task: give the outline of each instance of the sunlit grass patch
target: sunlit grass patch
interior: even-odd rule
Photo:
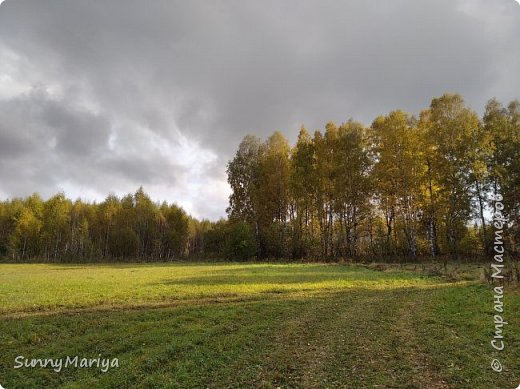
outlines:
[[[0,265],[0,313],[49,310],[59,308],[74,308],[100,306],[131,305],[216,297],[259,296],[266,293],[316,293],[354,288],[382,289],[409,286],[431,285],[439,282],[435,278],[419,276],[411,272],[398,270],[380,273],[358,266],[311,264],[221,264],[155,264],[101,265],[7,264]]]

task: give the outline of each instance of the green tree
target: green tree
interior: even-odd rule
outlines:
[[[157,206],[153,203],[148,195],[144,191],[141,186],[134,195],[134,205],[135,221],[134,230],[138,238],[139,246],[139,256],[145,258],[151,256],[153,249],[153,237],[155,233]]]
[[[168,207],[164,212],[168,230],[163,243],[167,254],[167,258],[184,256],[186,252],[189,234],[189,219],[183,209],[173,204]]]
[[[228,220],[221,219],[215,223],[211,223],[211,226],[204,233],[204,246],[203,251],[205,255],[211,258],[217,258],[224,259],[226,255],[227,240],[228,234]]]
[[[421,118],[430,121],[426,127],[425,139],[429,145],[427,160],[427,166],[432,184],[438,187],[437,196],[430,196],[436,213],[433,217],[439,216],[440,210],[444,210],[442,217],[447,249],[450,255],[458,257],[458,243],[464,236],[467,230],[466,224],[471,217],[471,187],[474,182],[472,175],[477,155],[480,126],[479,118],[474,112],[465,106],[462,97],[457,94],[445,94],[432,100],[428,115]]]
[[[334,180],[337,173],[337,168],[334,164],[334,153],[335,149],[334,145],[337,141],[338,135],[338,131],[335,123],[327,123],[324,136],[320,131],[316,131],[314,135],[316,182],[314,193],[314,203],[319,230],[320,244],[320,256],[324,258],[333,256],[334,199]]]
[[[314,198],[313,193],[316,187],[316,173],[314,161],[315,156],[314,143],[304,126],[302,126],[299,133],[297,142],[291,153],[291,164],[289,181],[290,191],[290,215],[292,226],[292,237],[291,241],[292,255],[295,258],[301,258],[312,254],[314,235],[313,227],[314,211]]]
[[[268,138],[263,147],[263,152],[260,159],[260,179],[257,188],[257,212],[261,255],[267,257],[282,257],[286,256],[286,243],[288,227],[289,185],[290,163],[289,157],[290,149],[289,145],[285,137],[278,131]]]
[[[38,254],[40,233],[42,222],[37,217],[31,208],[25,206],[16,221],[16,226],[11,238],[11,243],[12,247],[18,255],[21,260],[25,259],[27,257],[31,257]]]
[[[372,188],[370,180],[371,162],[368,151],[366,131],[362,124],[352,121],[348,121],[339,127],[337,141],[333,144],[334,152],[334,164],[335,172],[333,176],[334,209],[339,223],[339,231],[338,254],[355,258],[358,254],[358,243],[360,236],[360,227],[367,217],[369,210],[369,200]]]
[[[510,248],[514,253],[518,253],[518,237],[517,239],[520,223],[520,103],[516,101],[511,102],[506,110],[496,99],[491,99],[487,104],[483,119],[485,135],[489,141],[492,152],[487,160],[487,171],[489,171],[488,183],[490,187],[489,191],[495,195],[500,193],[504,198],[503,202],[505,207],[504,212],[511,221],[511,233],[508,234],[510,239]],[[488,241],[488,246],[492,245],[491,237]],[[490,205],[492,208],[494,204],[490,198]]]
[[[63,193],[59,193],[48,200],[44,203],[43,212],[43,217],[42,236],[44,244],[44,251],[47,258],[52,258],[56,260],[62,256],[67,254],[68,244],[70,240],[70,211],[72,207],[71,201],[67,199]]]
[[[121,211],[121,202],[114,194],[110,194],[97,208],[97,219],[98,223],[97,227],[98,243],[103,256],[106,257],[109,255],[109,242],[111,233],[115,226],[116,217]]]
[[[260,161],[263,149],[260,139],[254,136],[248,135],[242,141],[233,160],[229,162],[227,168],[228,182],[232,190],[229,200],[230,204],[227,210],[228,215],[231,220],[246,221],[253,225],[257,224],[257,194],[260,183]]]
[[[387,116],[380,116],[372,123],[372,133],[373,151],[376,162],[374,167],[373,176],[377,201],[384,216],[386,227],[386,244],[390,254],[395,254],[395,250],[402,246],[404,252],[415,258],[417,254],[417,241],[419,218],[421,207],[425,176],[425,163],[420,138],[421,134],[410,116],[402,111],[393,111]],[[399,240],[398,227],[402,230],[404,241],[401,245]]]
[[[251,258],[255,255],[256,249],[255,237],[251,227],[247,222],[237,222],[230,225],[227,233],[228,235],[226,247],[226,257],[231,259],[240,260],[246,260]]]

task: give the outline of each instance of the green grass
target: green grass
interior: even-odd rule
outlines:
[[[515,290],[506,287],[506,350],[495,355],[490,344],[493,333],[492,292],[488,287],[473,281],[447,282],[443,277],[427,277],[418,272],[391,267],[384,271],[355,266],[307,264],[223,264],[89,265],[0,265],[0,382],[6,389],[38,387],[108,388],[112,387],[179,388],[265,387],[426,388],[515,388],[520,382],[520,294]],[[20,355],[30,358],[57,358],[76,355],[93,359],[99,355],[119,359],[119,367],[104,373],[95,368],[85,369],[67,368],[58,373],[49,368],[13,369],[15,357]],[[499,356],[505,367],[502,373],[494,373],[489,366],[493,356]]]
[[[364,268],[316,264],[312,265],[293,264],[285,265],[253,264],[211,264],[95,265],[51,265],[29,264],[25,265],[0,265],[0,313],[55,310],[99,306],[121,306],[180,302],[184,300],[235,297],[244,298],[257,297],[272,293],[276,294],[294,292],[309,293],[350,288],[363,288],[380,289],[431,284],[435,281],[406,272],[377,273]]]

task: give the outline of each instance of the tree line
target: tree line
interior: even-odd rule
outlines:
[[[120,198],[111,194],[100,204],[84,202],[79,199],[73,202],[61,192],[44,202],[37,193],[23,199],[18,198],[0,203],[0,255],[21,260],[37,258],[53,261],[63,261],[81,258],[93,259],[112,258],[156,258],[160,260],[185,255],[188,237],[189,218],[181,208],[173,204],[155,204],[140,187],[137,192]]]
[[[254,256],[253,246],[248,225],[243,223],[228,223],[227,219],[214,222],[207,220],[198,220],[192,217],[176,204],[160,203],[153,202],[141,187],[135,193],[119,197],[112,194],[100,203],[86,202],[80,199],[73,201],[65,197],[64,193],[59,193],[45,201],[36,193],[25,198],[16,198],[0,202],[0,258],[21,262],[33,260],[52,262],[66,262],[81,261],[85,262],[154,261],[165,261],[186,258],[225,259],[242,259]]]
[[[277,131],[264,141],[252,135],[245,136],[227,167],[228,181],[232,190],[227,211],[228,218],[215,222],[195,219],[175,204],[153,202],[142,188],[123,197],[110,195],[101,203],[68,200],[62,192],[45,201],[37,194],[0,202],[0,257],[16,260],[76,261],[169,260],[186,257],[229,259],[299,259],[326,260],[372,258],[382,260],[415,260],[422,257],[463,258],[473,259],[491,254],[493,249],[493,196],[501,194],[509,222],[504,229],[504,243],[509,253],[517,257],[520,248],[520,102],[514,101],[504,108],[495,98],[488,101],[482,119],[467,106],[459,94],[446,94],[432,100],[431,105],[416,117],[399,110],[377,117],[369,127],[352,120],[339,125],[331,123],[311,134],[302,126],[294,147]]]
[[[493,233],[490,221],[493,210],[493,196],[501,194],[509,222],[505,229],[507,251],[518,256],[520,237],[520,103],[514,100],[505,108],[495,98],[488,101],[482,119],[467,106],[459,94],[445,94],[432,100],[431,105],[416,117],[399,110],[377,117],[369,127],[351,120],[339,125],[328,123],[324,131],[316,130],[312,136],[302,125],[296,144],[292,147],[281,133],[275,132],[264,142],[254,136],[246,136],[241,143],[233,160],[228,163],[228,180],[232,190],[228,212],[230,223],[247,223],[254,242],[255,256],[262,258],[320,258],[327,259],[369,257],[392,260],[399,258],[416,259],[420,257],[469,258],[481,257],[492,252]]]

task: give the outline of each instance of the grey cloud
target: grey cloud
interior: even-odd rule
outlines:
[[[24,135],[16,131],[19,125],[9,119],[19,107],[6,114],[6,124],[0,124],[0,151],[4,157],[25,156],[20,166],[34,153],[41,153],[46,146],[34,144],[34,137],[56,136],[57,155],[54,164],[66,163],[83,171],[102,189],[120,183],[180,186],[190,167],[172,162],[164,152],[155,151],[150,139],[161,139],[173,148],[181,147],[180,135],[218,154],[218,161],[205,165],[205,178],[218,177],[223,181],[225,165],[243,136],[251,132],[263,137],[280,129],[293,141],[302,122],[310,129],[322,128],[328,120],[340,122],[352,117],[369,124],[375,116],[399,108],[415,113],[428,106],[431,98],[447,91],[461,92],[474,109],[481,111],[487,99],[494,96],[505,102],[519,97],[520,35],[520,8],[514,0],[482,1],[459,0],[329,1],[158,1],[151,2],[112,0],[100,2],[7,0],[0,8],[0,45],[14,52],[29,79],[45,85],[59,85],[67,97],[57,102],[19,101],[18,106],[40,107],[45,113],[32,120]],[[68,169],[57,168],[48,182],[68,176]],[[110,135],[116,136],[119,148],[114,150],[106,146]],[[220,212],[202,210],[212,217],[224,214],[225,199]],[[2,189],[7,193],[14,192],[5,184]],[[204,193],[196,193],[191,198],[204,197]],[[39,190],[34,184],[27,191]],[[89,156],[95,163],[87,164]]]
[[[175,168],[168,160],[161,156],[157,156],[151,159],[141,156],[132,155],[124,157],[109,157],[99,162],[103,172],[124,177],[134,182],[140,183],[140,185],[152,184],[158,182],[167,182],[173,185],[176,183]]]
[[[72,182],[79,186],[86,186],[98,191],[102,195],[119,188],[111,188],[111,184],[122,184],[133,189],[140,185],[163,181],[175,183],[176,166],[163,155],[155,151],[145,142],[148,138],[146,129],[126,131],[124,141],[130,144],[136,143],[138,147],[131,149],[127,147],[115,154],[110,148],[109,138],[113,130],[108,117],[97,114],[63,99],[50,96],[46,91],[39,87],[25,94],[6,101],[0,101],[0,115],[5,118],[0,127],[0,178],[0,191],[14,195],[24,195],[33,191],[39,191],[48,196],[61,189],[60,184],[64,182]]]
[[[60,110],[58,106],[51,106],[46,112],[46,119],[50,127],[55,129],[57,137],[57,143],[56,148],[63,152],[70,153],[77,155],[88,155],[97,151],[103,152],[106,149],[109,135],[109,122],[104,118],[98,117],[87,112],[81,113]]]
[[[33,89],[28,93],[0,103],[0,111],[4,120],[1,136],[7,144],[12,144],[18,153],[25,152],[32,148],[40,150],[47,148],[49,152],[60,152],[72,154],[77,156],[88,155],[106,148],[110,131],[110,124],[107,118],[102,117],[83,109],[72,106],[61,99],[53,99],[41,86]]]

